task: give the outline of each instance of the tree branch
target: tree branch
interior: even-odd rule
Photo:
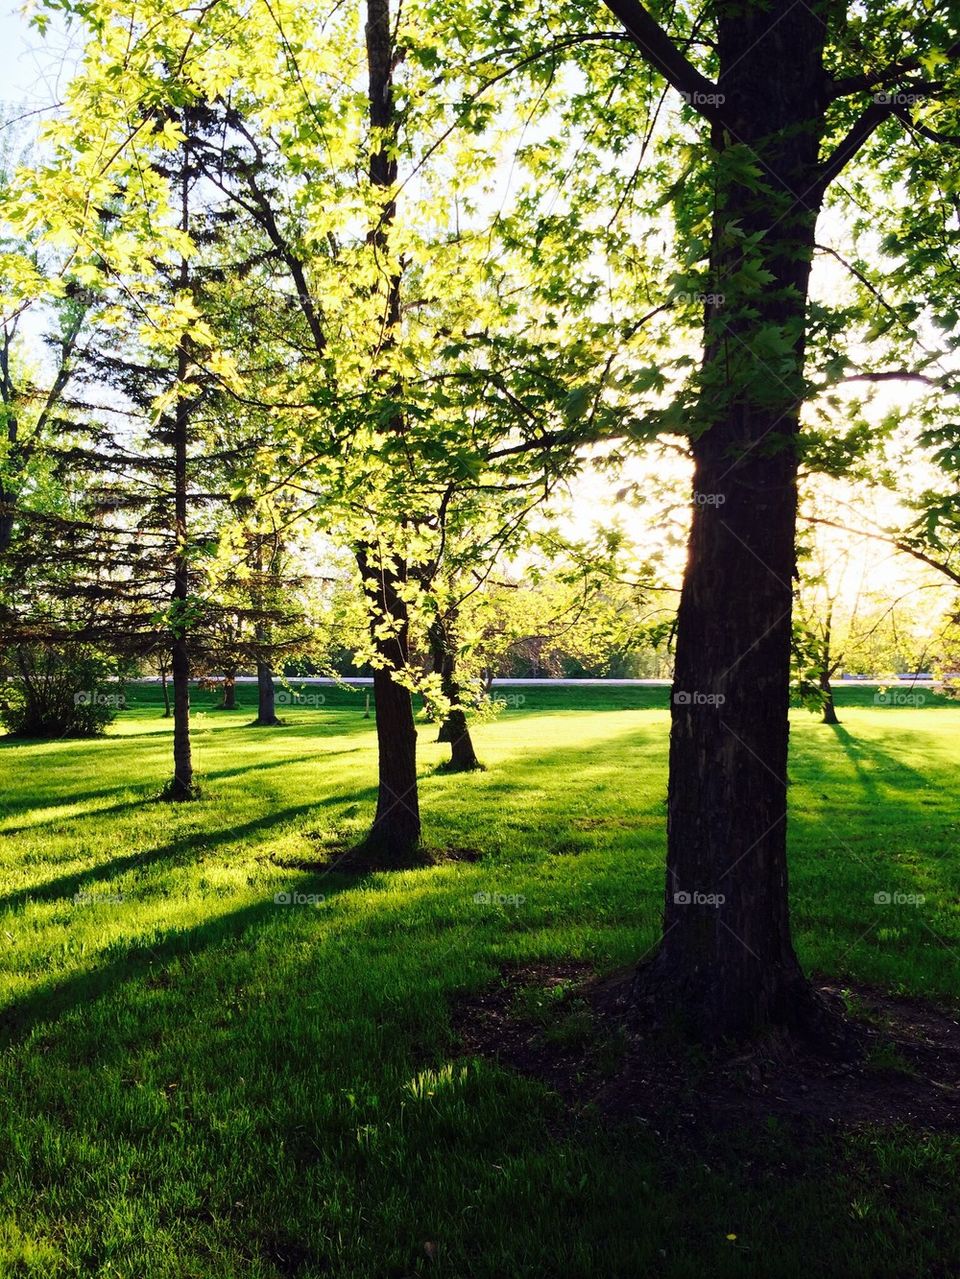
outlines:
[[[920,69],[922,65],[921,54],[917,53],[893,62],[878,71],[843,77],[832,82],[829,88],[829,97],[834,101],[842,97],[872,89],[882,89],[887,86],[898,83],[902,77]],[[944,51],[948,59],[960,56],[960,41],[956,41]]]
[[[895,103],[892,113],[910,130],[939,145],[960,146],[960,134],[945,134],[914,121],[906,107]]]
[[[897,381],[909,381],[921,383],[928,386],[946,389],[945,378],[936,378],[917,372],[909,370],[888,370],[890,371],[862,372],[845,376],[840,380],[844,383],[853,382],[864,382],[877,383]]]
[[[877,541],[887,544],[934,569],[960,586],[960,570],[953,569],[944,561],[936,560],[908,542],[886,533],[851,528],[829,518],[800,515],[802,519],[807,523],[827,526],[850,535]]]
[[[687,59],[668,34],[655,20],[639,0],[604,0],[605,5],[619,20],[648,63],[652,66],[710,123],[721,123],[722,119],[717,85],[697,70]]]
[[[865,110],[833,151],[820,166],[817,190],[822,194],[831,183],[855,156],[879,126],[894,113],[894,104],[874,102]]]

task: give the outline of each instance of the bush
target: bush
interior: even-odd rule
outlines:
[[[116,679],[116,663],[95,649],[79,645],[18,645],[4,653],[4,668],[0,683],[0,721],[11,735],[35,738],[90,737],[100,735],[124,705],[122,686]]]

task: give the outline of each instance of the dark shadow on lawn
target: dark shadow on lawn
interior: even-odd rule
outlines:
[[[131,800],[58,819],[56,809],[129,790],[130,786],[119,786],[106,790],[86,792],[80,795],[67,795],[56,801],[43,804],[13,804],[8,811],[0,811],[0,821],[17,813],[38,811],[49,812],[49,816],[38,822],[12,827],[0,828],[0,835],[12,835],[26,834],[58,820],[75,822],[98,819],[104,815],[138,807],[154,800],[162,784],[162,778],[150,789]],[[364,747],[354,747],[343,750],[296,756],[265,762],[256,762],[213,771],[198,771],[197,776],[201,789],[205,781],[241,776],[246,773],[266,770],[302,763],[321,763],[325,760],[361,751]]]
[[[883,800],[877,784],[878,777],[864,768],[864,763],[876,766],[883,773],[882,780],[886,786],[913,791],[919,786],[925,788],[931,785],[931,779],[907,765],[899,758],[876,744],[856,738],[842,725],[836,725],[832,730],[841,745],[866,793],[871,800]]]
[[[225,844],[239,842],[255,834],[264,832],[324,807],[362,802],[376,795],[374,788],[352,794],[333,796],[321,801],[277,810],[243,824],[208,833],[186,831],[181,837],[155,848],[122,855],[87,869],[73,872],[37,886],[25,888],[0,898],[0,912],[36,902],[50,901],[70,897],[79,892],[91,890],[97,885],[127,871],[149,867],[168,861],[172,863],[198,861],[203,854]]]
[[[72,795],[65,794],[46,801],[5,801],[0,804],[0,821],[16,815],[31,812],[45,812],[69,805],[130,792],[132,788],[128,783],[101,789],[86,791],[80,794]],[[106,809],[95,810],[88,814],[75,815],[77,820],[85,816],[95,816],[100,812],[106,812],[137,804],[142,800],[135,799]],[[0,833],[4,835],[15,834],[32,829],[43,822],[20,827],[4,829]],[[149,796],[149,791],[143,794],[143,803]]]
[[[199,770],[197,774],[201,787],[206,779],[220,779],[242,775],[249,772],[264,771],[295,764],[308,763],[322,764],[326,760],[363,751],[364,747],[359,746],[333,751],[325,751],[306,755],[292,756],[267,762],[253,762],[243,765],[211,771]]]
[[[27,1036],[36,1024],[57,1019],[74,1009],[103,997],[130,980],[150,974],[151,969],[161,969],[177,958],[202,952],[214,946],[239,939],[245,932],[275,918],[278,908],[272,894],[262,901],[188,929],[172,930],[163,939],[147,944],[135,941],[118,957],[92,970],[40,988],[13,1000],[0,1010],[0,1046],[11,1046]],[[299,878],[295,891],[311,892],[315,883],[322,878],[324,895],[330,897],[350,887],[349,881],[338,882],[335,877],[311,875]]]

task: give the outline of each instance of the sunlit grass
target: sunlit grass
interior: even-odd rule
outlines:
[[[490,982],[504,960],[580,957],[601,971],[624,964],[655,942],[662,893],[667,715],[664,690],[539,693],[475,732],[486,772],[452,776],[435,771],[447,752],[421,727],[422,804],[428,845],[479,851],[482,859],[357,880],[305,869],[327,843],[355,838],[370,820],[375,796],[374,731],[358,697],[331,692],[323,709],[287,710],[282,730],[249,729],[251,711],[200,711],[195,744],[205,798],[180,808],[151,802],[169,773],[170,726],[157,715],[154,689],[99,742],[0,743],[0,997],[6,1008],[0,1021],[0,1275],[194,1276],[613,1275],[770,1275],[828,1274],[838,1253],[848,1274],[926,1274],[938,1247],[958,1248],[942,1219],[957,1161],[956,1143],[915,1134],[836,1137],[798,1160],[777,1130],[751,1146],[752,1180],[729,1175],[735,1148],[692,1162],[640,1132],[571,1131],[547,1091],[487,1064],[456,1062],[447,998]],[[874,709],[862,690],[851,690],[837,731],[798,711],[792,732],[791,880],[798,948],[806,965],[827,973],[952,1000],[960,996],[956,786],[960,708]],[[874,902],[881,893],[924,895],[923,905]],[[276,904],[276,894],[316,897],[315,904]]]

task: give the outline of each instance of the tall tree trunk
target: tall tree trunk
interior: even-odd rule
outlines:
[[[174,778],[167,791],[168,797],[177,801],[189,800],[195,795],[190,730],[190,659],[187,627],[182,618],[177,616],[171,652],[172,678],[174,689]],[[177,403],[174,420],[174,489],[176,546],[172,598],[175,609],[187,601],[189,594],[189,560],[187,554],[187,450],[189,411],[186,399],[182,398]],[[186,376],[186,355],[182,352],[179,358],[181,378]]]
[[[371,561],[370,548],[360,547],[356,556],[364,582],[375,581],[373,588],[366,587],[373,609],[372,623],[375,648],[384,665],[374,671],[374,695],[378,750],[378,799],[375,819],[366,843],[388,863],[400,865],[415,859],[421,836],[416,767],[416,729],[410,692],[392,678],[391,672],[404,670],[409,660],[408,610],[400,591],[406,579],[406,566],[401,557],[395,555],[396,568],[385,566],[379,557]],[[379,146],[371,152],[369,167],[370,186],[383,192],[379,219],[367,239],[386,273],[381,348],[385,356],[393,348],[401,320],[399,268],[391,262],[388,234],[397,210],[393,190],[398,176],[396,152],[389,142],[397,127],[393,96],[394,54],[389,0],[367,0],[365,34],[367,54],[369,123],[377,133]],[[389,430],[401,435],[405,424],[401,413],[395,413],[389,423]],[[377,634],[377,620],[390,622],[392,635],[384,639]],[[390,374],[385,371],[374,376],[377,383]],[[390,393],[396,396],[399,388],[393,386]]]
[[[794,955],[789,924],[786,848],[786,808],[792,585],[795,569],[797,436],[803,391],[806,303],[818,208],[817,167],[826,89],[821,55],[827,26],[805,5],[747,3],[723,7],[718,22],[720,78],[730,130],[714,127],[716,181],[709,290],[720,297],[705,308],[705,350],[694,457],[694,497],[687,566],[679,606],[669,765],[667,873],[663,939],[654,962],[640,973],[635,991],[709,1041],[748,1036],[769,1026],[807,1024],[819,1007]],[[769,273],[750,288],[744,266]],[[759,183],[742,176],[747,162],[763,171]]]
[[[160,676],[162,693],[164,705],[164,718],[170,718],[171,714],[170,694],[169,689],[168,676],[166,664],[161,664]]]
[[[409,638],[406,606],[398,589],[401,584],[393,572],[372,561],[366,548],[359,550],[357,557],[372,609],[371,629],[378,657],[386,664],[374,670],[374,700],[378,750],[378,798],[375,819],[367,840],[367,845],[389,863],[403,865],[414,859],[421,840],[416,764],[416,728],[410,691],[393,679],[393,672],[403,670],[407,666]],[[391,624],[392,636],[384,637],[378,625],[385,619]]]
[[[190,566],[188,542],[188,448],[191,410],[186,388],[190,361],[186,338],[182,338],[177,353],[177,399],[173,419],[172,442],[174,459],[174,535],[175,541],[172,600],[174,615],[174,633],[171,651],[172,678],[174,689],[174,777],[165,792],[167,798],[178,802],[195,798],[190,729],[190,674],[189,629],[183,613],[190,591]],[[181,186],[181,231],[189,231],[189,184],[184,171]],[[190,280],[187,259],[180,259],[180,286],[185,293]]]
[[[276,714],[275,703],[275,688],[272,667],[264,661],[258,661],[257,666],[258,698],[258,714],[255,722],[256,726],[277,726],[281,722]]]
[[[437,616],[430,628],[430,640],[434,669],[440,676],[442,693],[451,705],[440,726],[437,741],[450,743],[451,755],[448,767],[452,771],[467,771],[481,768],[473,746],[466,715],[461,705],[462,690],[457,678],[456,665],[456,651],[455,618]]]
[[[174,689],[174,777],[167,790],[168,798],[177,801],[189,800],[195,796],[190,730],[190,659],[187,627],[183,617],[176,615],[171,653],[172,677]],[[189,596],[189,560],[187,552],[187,463],[189,420],[189,404],[182,393],[175,410],[173,436],[174,458],[175,554],[172,599],[175,610],[186,603]],[[187,358],[182,346],[178,359],[178,380],[181,388],[187,372]]]

